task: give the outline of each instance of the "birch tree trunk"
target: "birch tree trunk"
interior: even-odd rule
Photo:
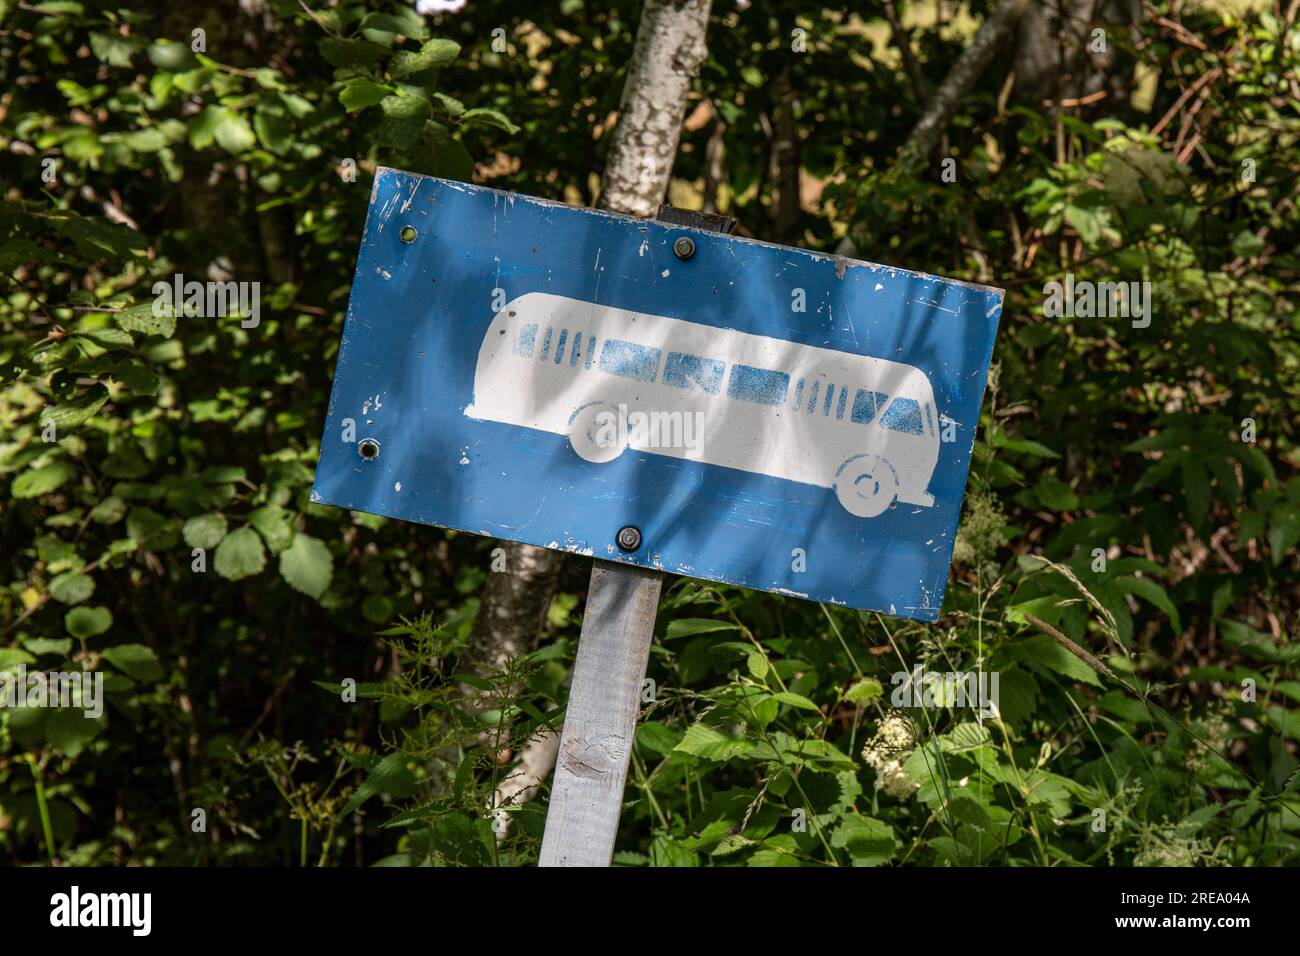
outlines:
[[[653,216],[664,199],[678,147],[688,91],[708,53],[705,40],[711,0],[646,0],[622,97],[619,114],[602,179],[602,189],[598,204],[603,209],[641,217]]]

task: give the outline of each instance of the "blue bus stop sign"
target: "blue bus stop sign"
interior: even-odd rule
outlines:
[[[997,289],[664,223],[643,221],[381,167],[374,185],[337,364],[312,499],[321,503],[903,617],[933,621],[939,615],[1003,293]]]

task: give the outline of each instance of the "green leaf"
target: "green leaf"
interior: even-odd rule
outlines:
[[[1038,442],[1025,439],[1006,439],[999,441],[997,447],[1010,451],[1016,452],[1036,457],[1059,459],[1060,455],[1046,446]]]
[[[23,647],[35,655],[54,654],[65,656],[71,652],[73,643],[71,638],[54,639],[46,638],[31,638],[22,640]]]
[[[1288,551],[1300,541],[1300,507],[1288,501],[1283,501],[1274,507],[1270,515],[1268,535],[1268,541],[1274,565],[1280,564]]]
[[[36,658],[20,648],[0,646],[0,671],[14,671],[20,664],[27,665],[36,663]]]
[[[782,691],[772,695],[774,699],[791,706],[816,713],[820,714],[820,710],[817,705],[807,698],[799,694],[787,691]]]
[[[394,789],[405,789],[413,778],[411,772],[406,766],[407,755],[400,750],[385,757],[373,767],[367,777],[340,811],[340,815],[345,817],[353,812],[367,800],[376,794]]]
[[[844,694],[843,701],[857,703],[864,703],[883,695],[883,686],[877,678],[865,678],[853,684]]]
[[[647,721],[636,725],[636,745],[660,756],[666,756],[675,746],[678,741],[678,734],[664,723],[655,721]]]
[[[126,514],[126,505],[122,498],[115,496],[109,496],[98,503],[91,511],[91,519],[97,523],[108,525],[114,524],[121,520]]]
[[[346,82],[339,95],[340,102],[347,112],[354,112],[379,103],[386,97],[392,94],[392,88],[363,77],[357,77]]]
[[[1071,204],[1065,207],[1065,218],[1068,223],[1075,228],[1085,245],[1094,245],[1101,237],[1104,225],[1105,214],[1104,210],[1093,208],[1083,208]]]
[[[713,761],[725,761],[748,753],[754,749],[754,743],[748,740],[728,737],[717,730],[701,723],[695,723],[690,726],[682,740],[674,747],[675,751],[689,754]]]
[[[1283,792],[1300,792],[1300,767],[1297,770],[1293,771],[1283,787]]]
[[[467,111],[460,116],[461,121],[468,124],[497,128],[511,134],[517,133],[520,127],[510,121],[504,114],[497,110],[488,108],[475,108]]]
[[[54,708],[49,711],[45,724],[45,735],[47,743],[52,747],[68,757],[74,757],[83,751],[85,746],[105,728],[106,724],[102,712],[99,717],[87,717],[85,713],[85,703],[83,699],[80,707],[68,708]]]
[[[227,535],[218,547],[214,561],[214,569],[224,578],[234,581],[259,573],[265,568],[266,558],[262,542],[257,533],[250,527],[243,527]]]
[[[1035,492],[1040,502],[1049,509],[1056,511],[1067,511],[1075,509],[1079,506],[1079,499],[1071,488],[1052,475],[1042,477],[1035,487]]]
[[[1003,652],[1012,658],[1040,665],[1072,679],[1099,687],[1103,686],[1095,671],[1082,660],[1046,635],[1037,634],[1018,639],[1005,646]]]
[[[890,862],[896,850],[897,843],[894,831],[889,824],[871,817],[854,815],[845,817],[831,833],[830,842],[833,847],[847,850],[854,866],[878,866]]]
[[[370,594],[362,602],[361,608],[363,616],[368,620],[375,623],[385,623],[391,618],[394,612],[393,600],[384,595]]]
[[[106,349],[116,349],[133,347],[134,343],[132,336],[124,330],[116,328],[104,328],[84,331],[79,331],[75,334],[81,338],[85,338]]]
[[[256,137],[247,119],[240,113],[231,109],[222,109],[212,134],[218,146],[232,154],[239,154],[251,149],[257,145]]]
[[[1124,577],[1118,579],[1115,583],[1116,588],[1123,592],[1135,594],[1166,613],[1169,617],[1175,633],[1181,633],[1181,624],[1179,615],[1176,607],[1170,599],[1164,588],[1150,579],[1130,577]]]
[[[145,458],[140,447],[134,444],[129,444],[118,448],[103,461],[101,465],[102,472],[111,477],[127,479],[143,477],[149,470],[149,463]]]
[[[673,620],[668,625],[665,639],[670,640],[704,633],[739,630],[737,625],[729,622],[710,619],[698,619],[689,618]]]
[[[452,138],[444,138],[417,151],[415,159],[420,164],[422,172],[442,178],[469,182],[473,176],[474,164],[472,156],[461,142]]]
[[[92,259],[107,256],[118,258],[128,257],[138,250],[143,251],[148,245],[148,241],[142,234],[123,225],[112,223],[102,219],[73,216],[49,221],[50,227],[57,233],[66,237],[74,242],[80,254]]]
[[[138,332],[143,334],[158,335],[169,338],[173,335],[176,327],[174,307],[159,305],[155,311],[155,302],[146,302],[129,307],[113,313],[114,320],[120,328],[129,332]]]
[[[83,4],[74,0],[47,0],[30,8],[35,12],[51,15],[62,15],[81,16],[85,10]]]
[[[98,413],[108,399],[109,393],[104,385],[96,384],[81,397],[71,402],[44,408],[40,416],[41,425],[55,424],[56,431],[77,428]]]
[[[452,40],[437,38],[425,41],[418,52],[401,51],[395,54],[389,64],[389,74],[396,79],[401,79],[425,70],[444,66],[454,61],[460,52],[460,45]]]
[[[1231,246],[1232,253],[1236,256],[1247,258],[1253,257],[1263,250],[1266,244],[1264,239],[1251,232],[1243,230],[1236,235],[1232,241]]]
[[[51,582],[49,588],[50,594],[55,600],[65,604],[73,605],[78,604],[88,599],[93,593],[95,589],[95,582],[90,576],[77,572],[66,572],[55,577]]]
[[[155,682],[163,677],[164,671],[155,654],[149,647],[136,643],[111,646],[103,650],[101,656],[132,679],[144,683]]]
[[[177,541],[175,522],[147,507],[138,506],[131,509],[126,522],[126,530],[128,537],[134,540],[140,548],[155,550],[166,550],[175,545]]]
[[[1182,460],[1180,471],[1184,493],[1187,503],[1186,517],[1194,528],[1203,528],[1207,519],[1211,494],[1209,471],[1190,456]]]
[[[92,32],[89,38],[92,53],[101,61],[115,67],[125,68],[131,66],[132,56],[143,47],[142,41],[114,33]]]
[[[293,513],[274,505],[265,505],[253,511],[249,516],[249,521],[262,537],[271,553],[277,555],[284,551],[292,542],[295,534]]]
[[[194,116],[190,123],[188,133],[188,140],[193,149],[200,150],[210,147],[214,141],[216,128],[222,116],[222,111],[220,107],[213,105],[207,105]]]
[[[197,60],[186,45],[168,40],[161,40],[150,45],[147,52],[150,62],[161,71],[177,72],[193,68],[199,64]]]
[[[164,131],[156,127],[151,127],[144,129],[130,132],[121,135],[118,141],[123,145],[135,152],[148,154],[155,153],[169,145],[169,141]]]
[[[710,856],[717,857],[730,855],[750,847],[757,846],[757,842],[739,834],[728,834],[720,840],[710,853]]]
[[[29,469],[15,478],[11,485],[11,494],[16,499],[24,499],[35,498],[54,491],[70,479],[75,473],[73,466],[67,461],[60,459],[35,469]]]
[[[220,513],[212,513],[189,519],[182,528],[182,535],[189,548],[209,549],[217,547],[226,535],[228,527],[226,517]]]
[[[451,96],[440,91],[434,91],[432,95],[437,102],[450,116],[455,117],[465,112],[465,106],[461,101]]]
[[[113,616],[109,609],[101,606],[88,607],[80,606],[72,609],[65,614],[64,620],[67,631],[74,637],[81,639],[85,639],[97,636],[105,632],[112,626]]]
[[[246,473],[244,469],[236,466],[227,466],[215,465],[204,469],[199,476],[201,481],[211,484],[231,484],[246,480]]]
[[[378,61],[386,52],[383,47],[361,40],[327,38],[320,39],[319,46],[322,55],[328,62],[337,67],[366,67]]]
[[[1290,643],[1279,645],[1270,634],[1257,630],[1246,623],[1229,619],[1222,619],[1218,625],[1226,643],[1243,654],[1253,659],[1271,663],[1300,662],[1300,644]]]
[[[383,98],[380,103],[384,116],[375,132],[376,139],[382,144],[403,148],[409,147],[419,140],[431,107],[429,101],[422,96],[406,95],[391,95]]]
[[[292,545],[280,555],[280,571],[286,582],[295,589],[318,600],[328,587],[332,576],[332,556],[327,546],[320,540],[302,533],[294,535]]]
[[[852,759],[828,741],[815,738],[796,739],[784,734],[777,734],[777,746],[782,753],[796,758],[807,765],[810,770],[828,771],[832,772],[857,769]]]
[[[280,156],[286,155],[293,144],[293,129],[285,117],[271,113],[265,110],[260,110],[254,115],[253,126],[258,139],[266,150]]]

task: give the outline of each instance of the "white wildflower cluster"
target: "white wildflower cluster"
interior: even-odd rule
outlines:
[[[1141,849],[1134,855],[1133,866],[1138,867],[1192,867],[1200,865],[1208,865],[1214,861],[1216,853],[1208,840],[1180,834],[1174,825],[1155,826],[1143,835]]]
[[[875,788],[901,799],[911,796],[919,787],[905,771],[904,766],[915,745],[915,736],[910,723],[905,717],[895,715],[885,718],[880,724],[876,733],[864,746],[862,752],[863,759],[876,773]]]
[[[1220,706],[1212,709],[1199,721],[1193,725],[1202,739],[1206,741],[1208,748],[1195,741],[1189,743],[1184,758],[1184,765],[1191,771],[1198,772],[1215,760],[1214,753],[1224,753],[1231,743],[1230,708]]]

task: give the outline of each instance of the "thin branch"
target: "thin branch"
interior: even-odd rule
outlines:
[[[992,15],[986,20],[947,76],[901,150],[898,164],[903,170],[914,171],[925,163],[937,145],[950,119],[992,59],[1000,43],[1018,21],[1028,5],[1028,0],[1002,0]]]
[[[894,42],[900,53],[906,73],[911,84],[919,106],[923,109],[929,101],[930,91],[919,62],[912,51],[909,38],[898,14],[894,0],[885,0],[883,5],[886,17],[889,23]]]

